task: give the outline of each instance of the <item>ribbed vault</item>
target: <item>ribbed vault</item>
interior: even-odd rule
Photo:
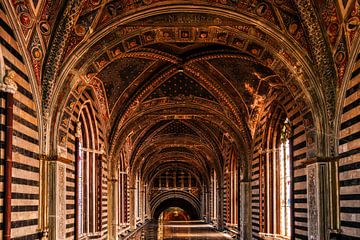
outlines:
[[[242,11],[247,7],[240,4],[224,4],[220,1],[181,1],[175,6],[166,1],[147,1],[143,5],[134,2],[123,5],[116,1],[103,4],[99,15],[97,7],[80,16],[69,39],[63,39],[66,49],[58,57],[65,59],[61,64],[47,65],[44,71],[44,88],[43,97],[50,96],[44,103],[44,108],[51,118],[54,128],[67,120],[68,116],[59,110],[78,101],[79,92],[90,86],[97,95],[106,134],[106,148],[111,178],[116,179],[119,171],[128,174],[129,210],[130,214],[139,214],[139,205],[135,205],[134,199],[139,199],[140,191],[145,192],[147,197],[142,206],[149,204],[151,216],[157,216],[163,207],[177,207],[192,206],[199,217],[206,210],[209,218],[210,189],[218,198],[219,205],[216,213],[220,226],[224,217],[221,211],[224,196],[222,186],[231,186],[231,181],[248,181],[251,177],[251,163],[257,139],[263,128],[262,124],[271,112],[271,105],[294,104],[309,124],[304,131],[309,142],[308,155],[313,156],[329,146],[323,144],[324,135],[328,130],[326,99],[314,65],[312,50],[302,24],[292,4],[286,0],[286,8],[276,4],[260,3],[249,7],[250,12]],[[50,132],[59,148],[65,149],[68,140],[58,132]],[[54,45],[50,50],[48,61],[58,51]],[[177,206],[168,203],[171,198],[184,203]],[[137,216],[130,216],[130,225],[135,227]],[[97,22],[85,24],[96,16]],[[55,78],[55,74],[60,68],[62,73]],[[191,185],[194,178],[198,188]],[[291,99],[284,103],[284,96]],[[71,91],[60,91],[69,87]],[[229,172],[235,175],[228,177]],[[182,184],[170,185],[175,182]]]

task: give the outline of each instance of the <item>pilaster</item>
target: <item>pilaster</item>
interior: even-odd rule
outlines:
[[[307,182],[308,218],[308,225],[309,239],[324,240],[329,239],[328,235],[327,230],[329,224],[328,209],[329,209],[327,196],[328,192],[328,187],[327,182],[328,175],[327,173],[328,163],[322,162],[316,162],[311,164],[307,165]]]
[[[132,231],[136,229],[136,220],[135,203],[135,188],[133,187],[129,189],[130,201],[130,212],[129,210],[130,218],[130,230]]]
[[[217,224],[218,230],[223,231],[225,226],[224,223],[224,189],[222,185],[220,185],[217,189],[217,202],[218,200],[217,207],[218,205],[217,212],[218,210]]]
[[[109,222],[109,240],[117,240],[118,238],[118,224],[119,226],[118,219],[118,192],[118,179],[116,178],[111,178],[113,179],[108,179],[109,191],[109,197],[110,195],[109,202]]]
[[[244,240],[249,239],[251,239],[251,182],[249,181],[241,181],[240,184],[240,194],[241,198],[240,203],[240,230],[239,228],[240,234],[240,239]]]
[[[48,158],[49,162],[49,239],[57,240],[61,240],[66,239],[66,168],[67,162],[55,156]]]
[[[13,151],[13,116],[14,94],[17,90],[17,86],[14,80],[15,75],[14,71],[11,70],[6,72],[4,79],[0,78],[0,89],[5,99],[5,134],[4,138],[5,142],[4,157],[4,168],[3,191],[3,217],[2,236],[4,240],[11,240],[11,227],[12,205],[12,173],[13,157],[12,159]]]

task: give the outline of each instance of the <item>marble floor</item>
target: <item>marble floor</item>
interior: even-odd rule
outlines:
[[[137,240],[189,240],[209,240],[214,239],[219,240],[232,239],[229,235],[215,231],[212,226],[203,222],[199,221],[191,221],[187,222],[179,221],[170,221],[172,222],[153,223],[149,223],[145,226],[132,237],[128,239]]]

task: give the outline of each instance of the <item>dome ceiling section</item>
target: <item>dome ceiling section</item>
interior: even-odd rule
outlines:
[[[154,180],[160,176],[164,178],[168,176],[174,177],[178,179],[178,175],[184,175],[185,172],[188,176],[189,174],[196,179],[196,182],[197,186],[202,186],[203,182],[203,178],[202,174],[191,168],[191,167],[180,164],[178,165],[168,164],[170,165],[165,165],[161,168],[157,168],[152,171],[152,175],[149,176],[149,178],[144,178],[145,182],[147,182],[150,187],[150,188],[154,187]]]
[[[233,118],[241,118],[236,114],[235,105],[231,105],[231,101],[226,94],[226,89],[222,89],[218,84],[200,75],[198,70],[186,65],[186,69],[182,70],[175,66],[173,68],[162,74],[159,78],[149,81],[150,85],[144,85],[142,91],[139,91],[137,97],[132,99],[130,105],[125,112],[120,114],[120,118],[116,122],[119,126],[144,111],[151,108],[155,109],[165,105],[173,106],[180,105],[195,105],[201,103],[206,108],[212,108],[217,110],[220,114],[224,115],[224,110],[222,106],[227,106],[227,109],[231,109],[229,113],[234,115]],[[203,104],[205,97],[207,98],[209,103]],[[219,102],[218,106],[210,102],[215,102]],[[173,109],[169,109],[168,111],[173,111]],[[193,85],[197,86],[195,89]],[[170,95],[165,98],[166,95]],[[183,89],[178,88],[179,86]],[[197,95],[198,97],[193,97]]]
[[[158,134],[157,132],[157,136],[162,135],[169,135],[191,135],[198,136],[198,134],[189,126],[183,121],[179,120],[174,120],[167,124]]]
[[[146,169],[150,170],[155,166],[161,165],[165,163],[175,162],[173,163],[182,162],[186,159],[195,167],[202,171],[206,171],[212,168],[218,169],[217,163],[219,155],[215,153],[213,149],[212,149],[207,146],[199,144],[198,141],[200,139],[196,139],[189,137],[183,138],[180,140],[173,137],[164,137],[166,138],[159,139],[154,143],[149,146],[144,146],[139,152],[136,157],[134,162],[129,164],[134,171],[140,170],[145,171]],[[163,152],[160,150],[167,149],[167,151]],[[210,159],[206,157],[204,156],[210,156]]]
[[[168,42],[172,45],[190,46],[192,42],[215,42],[221,44],[233,46],[242,49],[248,46],[248,39],[256,39],[265,43],[269,46],[286,61],[293,61],[292,55],[283,44],[268,35],[280,35],[286,33],[282,26],[281,21],[270,22],[266,17],[269,12],[273,14],[279,6],[273,6],[269,3],[260,3],[256,5],[247,2],[243,7],[238,6],[209,3],[205,6],[193,5],[191,11],[197,11],[192,13],[190,12],[185,13],[180,9],[189,7],[184,1],[183,5],[169,6],[165,7],[167,14],[159,14],[130,23],[124,15],[122,6],[112,6],[112,3],[107,4],[102,10],[112,12],[111,17],[104,21],[99,20],[98,22],[102,27],[98,28],[99,31],[94,31],[87,39],[75,44],[73,50],[78,49],[80,52],[75,55],[80,57],[79,63],[86,61],[94,56],[100,56],[105,51],[129,51],[149,44],[153,44],[159,42]],[[45,89],[43,90],[44,96],[52,93],[52,82],[46,85],[51,76],[45,75],[44,80]],[[212,5],[229,9],[217,9],[217,15],[205,13],[206,8],[209,8],[207,12],[211,11],[216,12],[214,7],[210,9]],[[62,61],[64,68],[69,69],[69,66],[75,62],[70,60],[68,61]],[[295,49],[304,53],[302,49],[303,43],[295,43]],[[230,16],[234,14],[238,16],[238,21],[225,17],[225,13]],[[145,7],[147,15],[155,15],[151,11],[155,9]],[[117,49],[113,49],[115,43],[121,41],[121,48]],[[287,42],[291,42],[291,36],[282,36]],[[258,55],[261,51],[258,49],[248,49]],[[274,56],[265,60],[274,63]],[[290,8],[282,8],[281,11],[288,11]],[[305,61],[310,60],[306,56],[302,55]],[[57,64],[51,64],[54,68],[58,68]],[[207,1],[198,1],[199,4],[203,4]],[[46,108],[48,104],[47,100],[44,98]],[[172,6],[175,10],[170,14]],[[275,23],[278,27],[270,26]],[[126,11],[127,15],[132,11]],[[141,18],[137,14],[135,18]],[[293,62],[288,66],[294,66]],[[52,74],[57,71],[48,72]],[[236,12],[229,12],[230,9]],[[120,27],[120,23],[125,24]],[[72,59],[72,54],[68,56]],[[60,79],[60,84],[64,81]],[[300,24],[294,20],[296,24]],[[177,26],[185,26],[180,28]],[[85,49],[88,49],[87,54]]]
[[[132,159],[134,159],[144,146],[151,145],[158,139],[165,135],[176,136],[179,138],[185,135],[193,136],[199,139],[199,136],[192,128],[185,124],[181,121],[176,120],[170,121],[172,120],[161,120],[152,125],[150,124],[142,130],[137,131],[133,132],[133,136],[136,136],[136,138],[133,138],[133,144]],[[161,153],[161,149],[158,151]]]
[[[127,121],[120,130],[115,132],[116,135],[111,139],[111,157],[117,156],[119,147],[123,145],[129,134],[137,136],[132,145],[134,150],[153,143],[153,139],[163,139],[167,136],[172,136],[176,141],[176,136],[183,137],[189,136],[193,138],[197,136],[193,135],[175,135],[157,134],[161,131],[152,130],[152,134],[147,135],[147,131],[154,125],[161,121],[170,121],[180,120],[197,133],[202,142],[212,149],[216,149],[219,144],[219,131],[223,131],[223,134],[227,133],[232,136],[238,147],[245,152],[249,147],[250,142],[244,141],[237,125],[231,121],[219,110],[214,109],[207,106],[187,102],[185,105],[183,101],[181,104],[177,103],[171,104],[165,103],[149,106],[145,105],[141,105],[141,110]],[[136,158],[140,159],[144,156],[141,156],[134,151],[132,159]],[[163,129],[164,124],[158,127]],[[204,127],[205,123],[209,127]],[[217,163],[221,166],[221,161]],[[136,133],[141,131],[141,134]]]
[[[138,136],[134,141],[134,146],[143,144],[146,140],[167,135],[163,133],[172,133],[172,135],[180,136],[185,135],[200,136],[205,141],[213,145],[217,145],[219,141],[219,136],[223,133],[229,133],[238,142],[239,148],[246,148],[245,142],[241,137],[238,126],[234,123],[230,122],[222,112],[217,112],[209,106],[197,105],[183,102],[179,104],[169,105],[164,105],[149,107],[145,106],[146,112],[141,112],[135,117],[130,119],[132,121],[125,125],[122,130],[125,134],[131,132],[133,136]],[[159,126],[158,129],[150,126]],[[162,127],[157,123],[162,122]],[[169,123],[165,124],[166,121],[172,121]],[[155,108],[163,108],[161,109],[153,109]],[[206,122],[206,126],[202,123]],[[147,130],[150,128],[155,130]],[[137,132],[143,132],[140,134]]]
[[[210,171],[211,167],[221,171],[222,160],[219,146],[214,146],[210,145],[200,138],[192,136],[162,136],[161,138],[151,139],[148,143],[144,143],[137,153],[132,153],[135,155],[134,162],[130,163],[137,169],[151,168],[152,165],[156,166],[157,165],[170,162],[177,162],[184,158],[191,159],[189,160],[194,166],[198,165],[199,170]]]
[[[112,110],[115,104],[118,99],[125,91],[130,84],[134,81],[142,74],[147,71],[150,65],[154,63],[154,61],[142,58],[121,58],[108,65],[97,74],[98,78],[102,80],[104,85],[108,101],[109,107]]]
[[[139,168],[146,162],[146,166],[152,159],[157,159],[162,155],[170,156],[181,155],[191,155],[193,159],[202,158],[201,160],[203,167],[209,170],[209,166],[218,168],[222,161],[219,159],[220,153],[219,144],[219,139],[217,139],[217,134],[212,133],[216,127],[213,128],[209,127],[205,128],[200,126],[200,123],[196,123],[196,121],[174,119],[170,121],[160,121],[152,126],[149,121],[146,121],[150,126],[142,130],[138,129],[143,133],[139,134],[135,133],[137,136],[133,143],[130,165]],[[216,159],[211,161],[209,162],[210,159]]]
[[[138,171],[142,173],[144,178],[152,177],[157,172],[167,166],[172,166],[175,168],[180,167],[178,166],[189,168],[198,173],[201,178],[205,179],[209,178],[209,174],[211,171],[211,166],[205,165],[203,160],[196,154],[190,155],[192,154],[184,154],[176,152],[172,152],[171,154],[162,154],[154,156],[141,163]]]
[[[113,124],[119,121],[122,115],[125,113],[141,92],[141,90],[147,88],[151,83],[155,79],[164,74],[171,68],[174,66],[171,63],[164,61],[152,59],[153,62],[131,82],[129,84],[125,90],[118,98],[115,102],[110,117],[110,123]]]
[[[155,175],[160,171],[166,168],[171,168],[175,169],[179,168],[186,169],[190,169],[201,179],[208,179],[208,170],[202,166],[198,160],[194,159],[192,155],[187,155],[177,156],[175,152],[175,156],[158,156],[151,161],[146,163],[148,164],[143,164],[140,171],[144,180],[152,178]]]
[[[143,158],[148,151],[152,152],[157,148],[159,154],[167,154],[167,152],[164,152],[163,148],[167,148],[167,151],[174,151],[188,153],[193,153],[194,151],[198,151],[206,149],[214,152],[218,150],[218,146],[214,145],[212,140],[206,139],[203,137],[196,135],[180,134],[182,135],[172,134],[161,134],[163,135],[158,135],[154,137],[149,138],[144,141],[139,142],[135,147],[136,148],[132,153],[133,157],[132,158],[135,162],[137,157]]]
[[[250,120],[253,116],[255,112],[262,108],[266,101],[266,99],[271,92],[271,88],[285,88],[285,86],[278,75],[276,74],[268,68],[253,62],[242,61],[236,58],[225,58],[223,59],[220,58],[216,59],[212,59],[208,61],[210,64],[229,80],[240,95],[243,101],[245,102],[244,107],[246,107]]]
[[[297,15],[297,11],[293,8],[289,8],[290,4],[285,7],[281,4],[273,4],[258,0],[250,1],[242,1],[240,6],[232,4],[218,4],[213,1],[191,1],[191,4],[200,7],[201,5],[211,7],[218,7],[225,10],[229,10],[241,13],[265,23],[272,27],[282,31],[290,36],[308,51],[306,39],[301,22]],[[80,43],[88,39],[95,32],[100,31],[120,19],[125,18],[139,11],[147,11],[153,4],[147,4],[140,6],[140,2],[128,4],[121,1],[116,0],[104,3],[105,1],[98,6],[87,6],[91,4],[84,4],[77,19],[74,27],[68,41],[64,57],[69,55]],[[185,16],[181,13],[174,12],[172,15],[166,14],[160,14],[136,21],[131,23],[131,26],[194,26],[201,25],[224,26],[235,26],[239,23],[222,16],[215,16],[207,14],[190,13]],[[172,1],[159,1],[156,6],[159,7],[171,8]],[[186,6],[187,2],[181,2]]]
[[[157,98],[166,97],[175,98],[181,96],[189,97],[192,96],[207,99],[207,100],[217,102],[216,98],[206,89],[200,84],[195,80],[184,73],[180,72],[168,79],[164,82],[151,93],[144,101],[151,100]]]

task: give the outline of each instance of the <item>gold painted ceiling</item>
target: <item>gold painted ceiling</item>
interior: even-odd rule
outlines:
[[[284,93],[292,97],[297,106],[310,112],[312,122],[325,115],[329,123],[329,130],[333,127],[336,94],[346,76],[346,69],[359,36],[360,1],[302,0],[120,0],[113,1],[98,0],[10,0],[3,3],[10,10],[19,39],[26,47],[26,59],[31,76],[37,79],[37,87],[42,96],[43,114],[49,119],[57,119],[55,124],[47,127],[59,126],[59,132],[51,133],[59,145],[66,146],[67,141],[63,133],[68,131],[71,108],[85,89],[91,88],[97,101],[107,137],[109,157],[116,159],[122,149],[129,148],[131,152],[128,162],[134,166],[149,171],[160,162],[185,168],[193,167],[200,173],[206,173],[212,167],[219,167],[226,157],[223,153],[225,142],[236,146],[239,156],[250,149],[259,120],[266,113],[271,102],[280,101],[278,97]]]

